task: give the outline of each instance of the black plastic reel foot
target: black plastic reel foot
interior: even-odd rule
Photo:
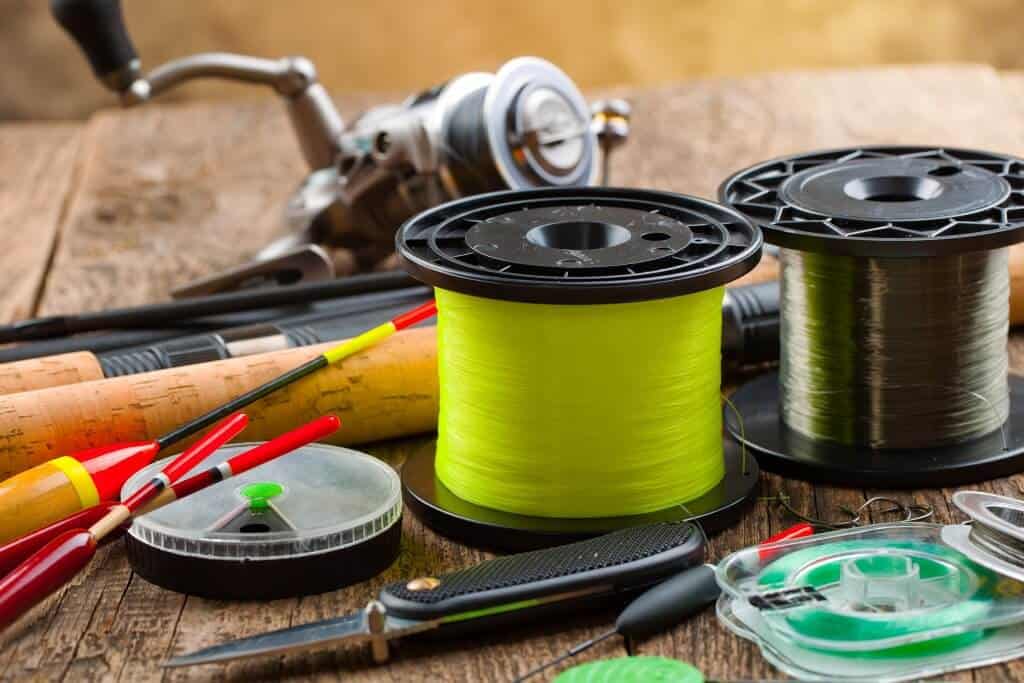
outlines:
[[[726,474],[719,485],[699,498],[680,506],[642,515],[600,518],[576,518],[560,519],[513,514],[473,504],[456,496],[435,475],[433,450],[421,452],[411,457],[402,468],[403,497],[405,503],[421,521],[437,533],[470,546],[505,552],[515,552],[564,544],[625,528],[667,521],[691,520],[700,523],[706,534],[714,534],[736,523],[747,505],[756,494],[759,480],[759,466],[749,451],[744,455],[739,445],[727,439],[724,445]]]
[[[910,488],[955,486],[997,478],[1024,471],[1024,377],[1009,375],[1010,413],[1002,429],[965,443],[926,449],[876,449],[850,446],[812,439],[789,428],[781,419],[778,372],[760,376],[743,385],[732,395],[731,400],[742,421],[742,430],[735,413],[730,409],[725,410],[725,426],[736,441],[745,443],[764,469],[790,478],[855,487]]]

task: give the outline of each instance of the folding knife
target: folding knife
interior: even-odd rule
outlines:
[[[440,577],[421,577],[388,585],[363,610],[344,616],[232,641],[173,658],[163,665],[167,667],[189,666],[337,646],[344,642],[370,642],[375,661],[382,662],[388,658],[388,640],[428,632],[449,635],[535,619],[542,616],[618,601],[705,561],[702,531],[685,521],[632,528],[558,547],[496,558]]]

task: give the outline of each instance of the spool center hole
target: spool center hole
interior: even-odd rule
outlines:
[[[245,524],[240,527],[239,531],[243,533],[266,533],[270,531],[271,527],[265,523],[259,522],[251,522]]]
[[[869,178],[859,178],[849,181],[844,187],[845,194],[854,199],[887,203],[919,201],[933,199],[943,192],[943,184],[933,178],[913,176],[878,176]]]
[[[538,226],[527,232],[525,236],[530,243],[543,247],[566,250],[589,250],[613,247],[627,242],[631,236],[630,230],[618,225],[593,221],[567,221]]]

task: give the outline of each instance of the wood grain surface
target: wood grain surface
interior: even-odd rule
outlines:
[[[82,127],[77,124],[25,124],[0,127],[0,163],[4,167],[0,182],[0,262],[0,319],[7,321],[28,317],[37,306],[39,296],[56,241],[78,166],[78,153]]]
[[[36,311],[50,313],[139,303],[164,297],[171,285],[239,261],[278,231],[280,205],[304,172],[283,115],[274,101],[154,108],[100,114],[88,124],[81,174],[17,221],[2,216],[3,244],[16,244],[29,235],[54,235],[61,205],[68,204],[60,241]],[[589,616],[446,644],[402,643],[388,666],[374,666],[365,650],[341,651],[167,672],[157,666],[163,658],[226,639],[332,616],[358,608],[386,582],[417,575],[449,571],[483,559],[487,555],[442,539],[406,514],[401,558],[390,570],[370,581],[338,592],[270,603],[227,603],[189,597],[162,590],[133,575],[119,543],[103,549],[88,571],[1,637],[0,680],[190,681],[195,680],[503,681],[609,626],[612,615]],[[829,147],[887,143],[976,147],[1011,153],[1024,153],[1024,88],[1019,75],[1003,76],[985,66],[957,66],[785,74],[618,92],[634,102],[634,137],[617,158],[615,183],[714,196],[717,185],[732,171],[779,154]],[[736,526],[711,540],[711,559],[752,544],[794,523],[771,499],[782,492],[804,513],[833,517],[839,505],[857,505],[878,492],[933,504],[938,522],[958,519],[947,501],[952,490],[885,492],[817,486],[764,474],[758,505]],[[641,652],[687,659],[715,678],[777,678],[753,646],[724,631],[711,611],[641,646]],[[1011,681],[1024,679],[1024,665],[1016,662],[944,677],[956,681]],[[367,449],[398,467],[411,454],[434,447],[430,438],[374,445]],[[1024,495],[1024,477],[1015,476],[976,487],[1016,496]],[[42,274],[48,251],[36,244],[18,260],[18,266]],[[0,309],[7,316],[30,312],[32,296],[14,304],[8,288]],[[65,148],[42,139],[20,154],[56,157]],[[619,645],[610,641],[587,654],[583,660],[622,655]],[[1024,369],[1024,346],[1013,336],[1009,347],[1014,368]],[[51,132],[71,145],[71,130]],[[344,100],[349,115],[363,102]],[[36,189],[28,184],[11,197]],[[0,142],[11,130],[0,128]]]

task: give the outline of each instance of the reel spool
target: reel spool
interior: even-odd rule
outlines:
[[[892,680],[920,676],[939,658],[945,671],[978,663],[978,651],[992,653],[990,639],[1000,647],[999,629],[1024,625],[1024,585],[976,564],[972,559],[943,543],[943,526],[921,523],[876,525],[857,530],[834,532],[766,547],[750,547],[726,557],[715,570],[723,591],[718,613],[726,625],[778,655],[787,673],[803,672],[829,662],[816,673],[839,679]]]
[[[959,491],[952,496],[953,503],[972,520],[970,525],[953,525],[943,528],[942,540],[980,565],[1020,581],[1024,581],[1024,503],[1016,499],[978,491]]]
[[[787,476],[847,485],[880,487],[943,486],[1003,476],[1024,468],[1024,379],[1006,375],[1005,332],[1008,327],[1008,278],[1005,247],[1024,239],[1024,162],[1011,157],[967,150],[871,146],[778,158],[737,173],[720,186],[720,198],[762,226],[766,240],[781,247],[782,275],[780,370],[745,384],[731,397],[741,419],[726,414],[728,432],[758,453],[761,466]]]
[[[402,507],[399,478],[392,468],[369,455],[348,449],[314,443],[252,470],[209,487],[135,519],[125,537],[128,557],[134,570],[149,582],[174,591],[216,599],[273,599],[326,592],[371,578],[389,567],[399,555]],[[201,472],[254,445],[238,444],[220,449],[191,470]],[[159,462],[135,474],[123,487],[122,496],[128,495],[149,480],[161,468]]]
[[[365,247],[367,241],[390,245],[395,226],[418,213],[458,197],[494,191],[596,184],[599,180],[601,155],[589,105],[573,81],[555,65],[535,57],[519,57],[508,62],[495,73],[467,73],[407,99],[403,104],[371,108],[339,135],[340,155],[335,166],[311,174],[288,205],[287,218],[299,234],[265,249],[261,256],[273,256],[303,240],[357,249]]]
[[[397,235],[397,250],[408,273],[437,289],[441,394],[438,451],[411,457],[402,470],[405,501],[426,524],[443,534],[477,546],[518,549],[563,543],[621,528],[660,521],[696,518],[710,531],[732,523],[754,491],[758,476],[757,464],[732,442],[722,444],[719,406],[721,306],[722,286],[750,270],[760,258],[759,230],[737,213],[704,200],[661,192],[600,188],[577,188],[498,193],[448,203],[408,221]]]

